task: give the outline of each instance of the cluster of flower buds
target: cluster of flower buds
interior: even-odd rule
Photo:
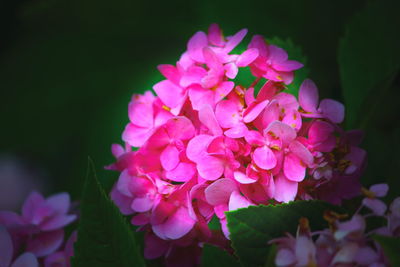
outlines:
[[[220,221],[224,235],[229,238],[225,211],[253,205],[286,202],[298,199],[322,199],[335,203],[360,193],[359,177],[365,161],[365,151],[357,147],[361,137],[359,132],[345,132],[338,126],[344,120],[344,105],[328,98],[319,101],[318,90],[314,83],[307,79],[300,85],[298,98],[287,92],[286,86],[294,80],[294,72],[303,67],[301,63],[289,59],[285,50],[269,43],[260,35],[253,36],[245,51],[237,54],[234,49],[247,34],[246,28],[225,39],[218,25],[212,24],[207,33],[199,31],[187,43],[187,49],[175,65],[161,65],[157,67],[166,79],[153,86],[156,96],[150,90],[141,95],[133,95],[128,112],[130,121],[121,136],[126,146],[112,145],[112,152],[117,161],[106,168],[122,172],[111,193],[111,197],[124,215],[132,215],[131,222],[147,232],[145,256],[150,259],[164,255],[171,262],[182,248],[198,251],[198,244],[205,242],[224,244],[224,239],[209,230],[207,225],[215,214]],[[242,68],[248,68],[254,78],[253,84],[240,84],[234,79]],[[260,90],[254,89],[259,82],[262,86]]]
[[[73,253],[73,244],[76,239],[76,233],[75,231],[65,243],[64,240],[64,227],[76,220],[77,216],[70,213],[71,204],[68,193],[61,193],[45,198],[37,192],[32,192],[23,204],[21,215],[10,211],[0,211],[0,266],[5,267],[35,267],[39,266],[50,267],[61,266],[66,267],[70,266],[70,258]]]
[[[360,207],[349,220],[343,221],[347,216],[333,212],[326,212],[325,217],[331,228],[312,233],[309,228],[307,219],[301,218],[296,237],[291,235],[273,240],[271,243],[277,244],[278,248],[277,254],[275,260],[276,265],[280,267],[309,266],[319,266],[323,267],[334,266],[370,266],[379,267],[390,266],[380,244],[373,240],[371,236],[375,234],[394,237],[400,237],[400,197],[398,197],[391,203],[389,211],[386,212],[387,208],[385,203],[377,198],[386,196],[389,187],[385,184],[378,184],[363,190],[365,196]],[[386,221],[386,225],[375,229],[368,228],[368,232],[366,232],[369,217],[380,217]],[[365,207],[369,212],[362,212]]]

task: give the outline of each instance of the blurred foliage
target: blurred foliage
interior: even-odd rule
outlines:
[[[385,12],[395,13],[395,9],[384,1],[372,1],[372,4],[389,7],[378,9],[377,13],[368,13],[372,16],[365,25],[360,14],[372,5],[363,0],[347,1],[343,0],[333,1],[310,0],[300,1],[221,1],[161,1],[157,2],[118,0],[111,2],[89,0],[85,1],[38,0],[10,1],[0,2],[0,12],[2,41],[0,45],[0,110],[2,126],[0,133],[0,152],[15,155],[32,162],[47,172],[53,191],[70,191],[74,199],[78,199],[82,191],[87,155],[92,157],[98,170],[113,161],[110,149],[111,143],[121,142],[121,134],[127,122],[127,105],[133,93],[151,89],[152,85],[162,78],[155,67],[161,63],[174,63],[185,49],[187,41],[196,30],[206,30],[210,23],[217,21],[229,36],[244,27],[250,29],[245,41],[249,41],[252,34],[262,34],[269,40],[277,37],[283,40],[290,39],[295,46],[300,48],[307,60],[310,78],[314,79],[321,91],[321,98],[328,97],[343,101],[341,88],[338,61],[339,40],[352,32],[365,48],[359,51],[358,56],[364,51],[370,51],[370,57],[376,60],[389,57],[392,50],[384,50],[394,41],[398,41],[398,34],[391,33],[385,23],[392,22],[394,29],[398,29],[396,19],[388,17]],[[400,131],[396,124],[399,120],[397,101],[399,82],[395,69],[391,79],[398,82],[390,84],[389,96],[385,97],[368,122],[368,130],[364,147],[368,149],[371,161],[365,184],[390,179],[397,183],[395,167],[400,164],[400,159],[394,148],[400,148],[399,137]],[[104,178],[113,181],[118,174],[104,171]],[[366,27],[364,36],[358,32],[357,23]],[[381,66],[390,64],[384,61],[372,63]],[[363,116],[359,111],[352,111],[358,116]],[[376,99],[373,93],[368,99]],[[346,60],[352,62],[350,54]]]

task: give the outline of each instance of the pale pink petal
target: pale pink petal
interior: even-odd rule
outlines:
[[[237,191],[233,191],[229,199],[229,209],[230,211],[239,209],[240,208],[245,208],[249,206],[253,205],[248,199],[243,196]]]
[[[246,125],[242,123],[240,123],[230,129],[224,132],[225,136],[232,138],[239,138],[244,137],[248,130]]]
[[[196,162],[204,156],[205,156],[209,153],[207,153],[207,148],[210,143],[214,138],[213,136],[207,135],[198,135],[189,141],[186,151],[186,154],[189,159],[194,162]]]
[[[245,173],[237,171],[235,172],[234,173],[234,179],[240,183],[243,184],[249,184],[257,182],[257,179],[254,179],[248,176]]]
[[[222,63],[216,54],[212,49],[208,47],[204,47],[203,49],[203,53],[206,64],[210,69],[216,71],[217,74],[220,70],[223,71],[223,67]]]
[[[372,185],[369,189],[371,191],[375,194],[376,197],[382,197],[386,196],[389,189],[389,188],[388,184],[374,184],[376,185]]]
[[[185,51],[181,56],[177,64],[178,67],[183,69],[184,70],[188,69],[191,66],[195,64],[195,61],[190,57],[189,52]]]
[[[381,216],[385,213],[387,208],[386,204],[382,201],[378,199],[364,198],[362,202],[364,206],[368,207],[370,209],[377,215]]]
[[[132,202],[131,207],[135,212],[146,212],[150,210],[153,206],[154,200],[146,196],[140,198],[139,197],[135,198]]]
[[[234,101],[228,100],[223,100],[216,105],[215,114],[217,120],[220,126],[224,128],[231,128],[237,125],[241,119],[240,111],[238,106]]]
[[[26,251],[31,252],[36,255],[34,256],[41,257],[46,256],[56,251],[61,245],[63,241],[64,236],[64,232],[61,228],[60,230],[57,230],[49,232],[43,232],[34,236],[34,238],[29,240],[27,243]]]
[[[294,154],[303,162],[308,165],[312,164],[314,160],[313,156],[311,153],[303,144],[296,140],[294,140],[294,141],[290,143],[289,148],[290,151]]]
[[[131,204],[132,198],[127,196],[120,193],[116,186],[115,186],[110,193],[110,198],[119,209],[121,213],[125,215],[129,215],[133,213],[134,211],[130,208]]]
[[[39,265],[36,257],[32,253],[26,252],[25,252],[17,258],[11,266],[12,267],[38,267]]]
[[[189,98],[192,104],[193,109],[198,111],[202,109],[203,107],[207,105],[214,106],[215,102],[214,101],[215,96],[214,95],[215,93],[211,90],[202,88],[200,85],[194,85],[189,88]]]
[[[0,266],[3,267],[8,267],[10,264],[13,254],[13,245],[11,237],[6,228],[1,225],[0,226]]]
[[[188,52],[191,58],[196,61],[204,64],[203,48],[207,46],[208,45],[208,41],[207,36],[204,32],[199,31],[193,35],[189,41],[187,46]]]
[[[344,119],[344,112],[345,112],[343,104],[337,101],[330,99],[323,99],[320,104],[319,109],[324,117],[329,119],[330,120],[335,123],[341,123]]]
[[[191,163],[181,162],[180,162],[175,169],[174,169],[170,171],[166,172],[166,178],[167,178],[173,181],[180,182],[185,182],[193,178],[196,173],[196,169],[195,165]]]
[[[211,205],[215,206],[223,204],[227,204],[230,196],[233,191],[237,190],[237,187],[234,181],[230,179],[226,178],[221,178],[214,182],[205,189],[205,197],[208,203]]]
[[[233,36],[229,38],[229,39],[224,48],[224,50],[227,54],[228,53],[234,49],[243,39],[247,33],[247,29],[242,29]]]
[[[165,236],[169,239],[174,239],[172,240],[178,239],[182,237],[190,231],[193,227],[196,221],[191,218],[188,213],[188,211],[185,207],[181,206],[176,211],[171,217],[170,215],[168,219],[165,223],[164,226],[165,232]]]
[[[257,148],[254,150],[252,158],[257,166],[263,169],[268,170],[269,170],[275,167],[277,163],[277,160],[274,154],[270,148],[266,146],[262,146],[262,147]]]
[[[251,122],[256,119],[259,114],[263,111],[268,104],[269,102],[269,100],[265,100],[259,103],[257,102],[253,102],[245,111],[243,115],[243,120],[246,124],[247,123]]]
[[[211,44],[217,46],[221,47],[224,45],[225,41],[224,41],[222,32],[218,24],[214,23],[212,24],[211,24],[208,30],[208,39]]]
[[[197,169],[201,177],[207,180],[215,180],[222,176],[223,173],[225,168],[224,166],[224,162],[222,160],[212,156],[205,156],[197,160]]]
[[[357,262],[357,264],[366,266],[373,267],[371,265],[379,260],[379,256],[377,252],[375,250],[368,246],[363,247],[359,248],[355,256],[355,262]]]
[[[296,138],[296,132],[293,128],[286,124],[279,121],[272,121],[266,129],[265,132],[266,133],[272,132],[275,136],[279,137],[283,142],[284,143],[288,144],[293,140]]]
[[[129,174],[129,170],[128,169],[124,169],[126,170],[122,171],[117,182],[117,188],[119,192],[126,196],[131,197],[132,197],[131,186],[134,177]]]
[[[288,180],[284,175],[281,174],[276,177],[275,182],[275,193],[274,197],[276,201],[283,202],[287,202],[292,201],[294,200],[297,193],[298,188],[298,184],[299,183]]]
[[[246,132],[245,137],[246,142],[247,142],[251,145],[255,145],[259,146],[264,145],[265,141],[265,139],[260,133],[260,132],[254,130],[250,130]]]
[[[236,64],[232,62],[231,63],[225,64],[224,67],[225,71],[225,75],[230,79],[234,79],[236,76],[238,72],[238,68]]]
[[[210,130],[212,134],[217,136],[222,135],[222,130],[219,124],[218,123],[213,110],[212,110],[211,106],[207,105],[208,106],[204,106],[199,112],[199,120]]]
[[[125,149],[119,144],[112,144],[111,149],[112,153],[115,158],[117,158],[121,156],[125,153]]]
[[[152,129],[139,127],[131,123],[128,123],[122,135],[122,140],[130,145],[134,147],[141,147],[147,140],[151,134],[152,133]]]
[[[252,63],[258,56],[259,54],[258,49],[254,48],[250,48],[242,53],[238,58],[236,62],[236,65],[239,67],[245,67]]]
[[[231,81],[223,81],[225,82],[221,82],[215,90],[214,99],[215,103],[217,103],[224,98],[231,92],[234,87],[234,83]]]
[[[298,266],[307,266],[308,263],[314,261],[315,263],[316,259],[316,247],[312,240],[309,238],[305,236],[298,236],[296,240],[295,251]]]
[[[283,170],[284,168],[284,173],[287,178],[288,179],[292,181],[298,182],[302,181],[305,177],[305,175],[306,167],[296,155],[292,153],[290,153],[285,156]]]
[[[172,83],[172,82],[168,80],[164,80],[152,86],[155,92],[156,92],[158,96],[161,100],[167,107],[172,108],[177,107],[182,101],[183,97],[184,97],[182,88]]]
[[[359,246],[355,243],[348,242],[343,245],[335,255],[331,262],[332,266],[338,266],[335,264],[342,264],[349,263],[349,264],[353,262],[357,252],[359,248]]]
[[[305,111],[310,112],[312,113],[317,112],[318,103],[319,99],[318,90],[315,84],[312,80],[308,79],[306,79],[301,85],[299,91],[299,101],[300,105]]]
[[[296,263],[296,258],[293,252],[293,251],[290,250],[285,248],[281,248],[283,249],[279,249],[276,255],[275,260],[275,264],[278,266],[290,266]]]

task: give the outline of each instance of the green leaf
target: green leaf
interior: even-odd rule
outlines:
[[[234,211],[226,212],[232,245],[237,255],[244,266],[264,266],[268,260],[269,254],[269,248],[268,243],[271,239],[284,236],[286,232],[295,234],[300,218],[305,217],[309,219],[311,230],[320,230],[328,226],[323,217],[324,210],[333,210],[338,211],[338,208],[322,201],[296,201],[291,203],[272,206],[273,205],[266,206],[262,205],[258,206],[252,206]]]
[[[236,266],[240,266],[240,263],[231,255],[226,252],[226,251],[209,244],[205,244],[203,248],[201,263],[201,266],[208,267],[213,267],[230,266],[234,267]]]
[[[143,258],[135,241],[135,238],[131,228],[123,217],[118,209],[107,196],[101,186],[96,176],[92,161],[89,160],[88,172],[81,204],[81,215],[80,224],[78,230],[78,239],[74,246],[75,251],[75,255],[72,259],[73,267],[102,266],[145,266]]]
[[[294,95],[297,97],[300,86],[303,81],[307,78],[309,74],[309,70],[306,66],[307,62],[307,58],[303,55],[301,47],[294,44],[291,39],[288,38],[285,40],[276,37],[267,41],[270,43],[284,49],[288,54],[289,59],[298,61],[302,63],[304,67],[296,71],[295,72],[295,76],[293,82],[287,86],[286,92]]]
[[[397,15],[400,8],[400,1],[388,1],[372,1],[358,14],[352,19],[346,29],[345,36],[340,40],[338,57],[343,94],[346,106],[346,122],[348,127],[365,127],[371,116],[381,104],[377,99],[382,98],[392,83],[394,78],[400,69],[400,38],[398,38],[398,25],[400,25],[400,16]]]
[[[389,260],[391,266],[400,266],[400,238],[396,237],[392,237],[376,235],[372,237],[374,238],[373,239],[379,243],[383,249],[385,254]]]

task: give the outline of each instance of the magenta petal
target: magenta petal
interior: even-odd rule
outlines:
[[[131,123],[128,123],[122,135],[122,140],[126,142],[130,145],[134,147],[139,147],[143,145],[147,140],[151,134],[153,129],[149,128],[145,128],[139,127]]]
[[[62,230],[54,230],[56,231],[47,232],[43,232],[34,236],[33,239],[29,240],[27,244],[26,251],[31,252],[37,256],[37,257],[41,257],[46,256],[56,251],[61,245],[63,241],[64,235],[64,231]]]
[[[205,189],[205,197],[208,203],[211,205],[215,206],[223,204],[227,204],[230,196],[233,191],[237,190],[236,184],[233,180],[226,178],[221,178],[214,182]]]
[[[252,157],[257,166],[263,169],[268,170],[269,170],[275,167],[277,163],[277,160],[274,154],[270,148],[266,146],[262,146],[262,147],[257,148],[254,150],[253,157]]]
[[[240,111],[238,106],[234,101],[228,100],[223,100],[217,104],[215,111],[215,115],[218,122],[221,127],[226,128],[231,128],[236,126],[239,122],[241,118]]]
[[[227,54],[228,53],[234,49],[243,39],[247,33],[247,29],[242,29],[229,39],[229,40],[226,44],[224,48],[224,50]]]
[[[161,64],[157,66],[157,68],[165,78],[176,84],[178,84],[180,79],[180,74],[178,68],[175,67],[175,66],[168,64]]]
[[[158,96],[161,100],[167,107],[172,108],[176,107],[181,103],[184,96],[182,90],[182,88],[172,83],[172,82],[168,80],[164,80],[152,86],[155,92],[156,92]]]
[[[270,55],[269,56],[270,60],[276,62],[282,62],[287,60],[288,59],[288,55],[286,51],[283,49],[274,45],[269,45],[268,47]]]
[[[32,192],[27,198],[24,203],[22,209],[22,216],[29,221],[31,221],[35,215],[36,209],[45,202],[45,198],[44,200],[43,196],[36,192]]]
[[[283,170],[284,168],[284,173],[287,178],[288,179],[292,181],[298,182],[302,181],[305,177],[306,166],[304,166],[300,159],[294,154],[290,153],[285,156]]]
[[[58,193],[60,194],[53,195],[47,198],[46,201],[47,204],[59,213],[67,213],[70,207],[70,198],[68,193]]]
[[[344,105],[337,101],[330,99],[325,99],[321,101],[319,108],[323,116],[328,119],[335,123],[341,123],[344,119],[344,114],[345,110],[344,109]]]
[[[311,143],[316,144],[324,141],[334,132],[334,128],[331,123],[326,122],[321,120],[316,120],[318,121],[313,122],[308,132],[308,138]]]
[[[246,124],[247,123],[251,122],[256,119],[259,114],[263,111],[268,104],[269,102],[269,100],[265,100],[259,103],[255,102],[254,102],[245,110],[243,120]]]
[[[130,175],[128,169],[126,169],[122,172],[121,173],[117,182],[117,188],[120,193],[126,196],[131,197],[132,197],[131,186],[132,182],[134,178]]]
[[[168,145],[162,152],[160,156],[160,160],[162,165],[165,170],[169,171],[173,169],[178,165],[179,161],[179,152],[175,145]]]
[[[135,198],[132,202],[131,207],[135,212],[145,212],[149,211],[152,207],[154,202],[153,199],[150,198],[146,196],[140,198],[139,197]]]
[[[192,104],[193,109],[198,111],[202,109],[204,106],[208,105],[212,106],[215,104],[214,99],[215,98],[214,93],[212,90],[202,88],[200,85],[194,85],[196,86],[191,86],[189,90],[189,98]]]
[[[183,116],[180,116],[169,119],[165,125],[165,128],[168,134],[168,137],[171,139],[187,140],[192,138],[195,134],[195,129],[191,121],[186,117]]]
[[[247,142],[251,145],[255,145],[259,146],[264,145],[265,141],[265,139],[260,133],[260,132],[254,130],[250,130],[246,132],[245,137],[246,142]]]
[[[242,172],[237,171],[235,172],[234,173],[234,179],[240,183],[243,184],[249,184],[257,182],[257,179],[255,179],[251,178],[244,173]]]
[[[225,71],[225,75],[230,79],[234,79],[236,76],[238,72],[238,68],[232,61],[231,63],[225,64],[224,67]]]
[[[140,100],[136,101],[134,101],[129,103],[128,112],[129,117],[131,122],[136,125],[140,127],[147,128],[149,128],[153,126],[153,110],[152,103],[143,103],[139,102]]]
[[[239,67],[245,67],[252,63],[258,56],[259,54],[258,49],[254,48],[250,48],[242,53],[238,58],[236,62],[236,65]]]
[[[149,233],[145,236],[145,242],[144,255],[146,259],[155,259],[165,254],[170,245],[169,245],[168,241],[159,238],[153,234]]]
[[[264,128],[266,128],[274,121],[280,120],[279,119],[280,115],[279,104],[276,100],[272,100],[267,106],[264,111],[262,115],[262,124]]]
[[[288,72],[293,71],[299,69],[303,67],[303,64],[297,61],[291,60],[285,60],[287,61],[276,63],[278,64],[273,64],[273,66],[276,70],[281,71]]]
[[[252,203],[238,192],[239,191],[233,191],[229,199],[229,211],[236,210],[240,208],[245,208],[252,205]]]
[[[303,162],[308,165],[310,165],[313,163],[314,159],[310,151],[301,143],[295,140],[296,141],[291,142],[289,146],[289,150],[293,153]]]
[[[225,136],[232,138],[239,138],[244,137],[248,130],[246,125],[242,123],[239,123],[239,124],[224,132]]]
[[[363,204],[364,205],[370,209],[377,215],[381,216],[385,213],[387,208],[386,204],[382,201],[378,199],[376,199],[364,198],[362,202]]]
[[[217,136],[222,135],[222,130],[219,124],[218,123],[214,113],[211,107],[207,105],[208,106],[204,106],[199,112],[199,120],[210,130],[212,134]]]
[[[231,81],[225,81],[221,83],[218,86],[215,91],[214,98],[215,103],[217,103],[225,97],[231,92],[234,87],[234,83]]]
[[[222,32],[218,24],[214,23],[212,24],[211,24],[208,30],[208,39],[211,44],[216,46],[220,46],[220,47],[224,45],[224,42]]]
[[[201,84],[201,80],[207,75],[207,71],[202,67],[196,66],[192,66],[188,68],[188,69],[183,75],[180,80],[178,84],[183,87],[187,87],[193,84]]]
[[[199,31],[193,35],[189,41],[187,46],[188,52],[191,58],[196,61],[204,64],[203,48],[207,46],[208,42],[207,35],[203,32]]]
[[[24,253],[17,258],[11,266],[12,267],[37,267],[39,266],[36,256],[31,253],[27,252],[25,253]]]
[[[279,121],[274,121],[269,124],[269,126],[265,129],[265,133],[271,132],[276,136],[280,138],[283,142],[283,143],[288,144],[293,140],[295,139],[297,134],[295,130],[290,126],[286,124]]]
[[[191,179],[196,173],[196,168],[193,163],[180,162],[175,169],[172,170],[166,173],[166,178],[167,178],[173,181],[180,182],[185,182]]]
[[[292,201],[294,200],[297,193],[298,188],[298,184],[299,183],[288,180],[284,175],[281,174],[276,177],[275,182],[275,193],[274,197],[277,201],[282,202],[287,202]]]
[[[165,236],[170,239],[174,239],[172,240],[178,239],[182,237],[190,231],[193,227],[196,221],[191,218],[188,213],[188,211],[185,207],[181,206],[176,211],[173,215],[168,218],[164,225],[165,232]]]
[[[371,191],[375,194],[376,197],[382,197],[386,196],[389,189],[389,188],[388,184],[374,184],[376,185],[372,185],[369,189]]]
[[[131,206],[132,197],[128,197],[120,193],[114,185],[114,187],[110,194],[110,198],[119,209],[121,213],[125,215],[129,215],[133,213],[133,211],[130,206]]]
[[[222,176],[223,173],[225,168],[222,160],[212,156],[205,156],[203,157],[197,161],[197,169],[201,177],[207,180],[215,180]]]
[[[44,231],[50,231],[62,228],[67,225],[76,220],[77,216],[75,215],[58,215],[53,217],[41,224],[40,228]]]
[[[198,135],[189,141],[186,151],[186,154],[189,159],[194,162],[196,162],[203,157],[207,155],[207,148],[210,143],[214,138],[213,136],[207,135]]]
[[[8,267],[10,264],[13,254],[13,245],[11,237],[6,228],[1,225],[0,226],[0,266],[4,266]]]
[[[255,101],[254,93],[254,89],[255,88],[251,87],[247,89],[245,93],[245,102],[247,106],[248,106]]]
[[[319,99],[318,90],[315,84],[312,80],[308,79],[306,79],[301,85],[299,91],[299,101],[300,105],[305,111],[313,113],[317,111],[317,108]]]

